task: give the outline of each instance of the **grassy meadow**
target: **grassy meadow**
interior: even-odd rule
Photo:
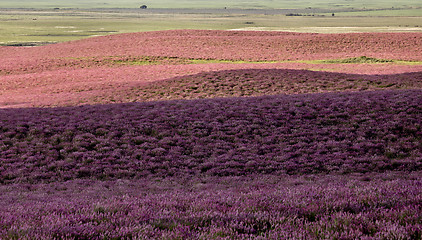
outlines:
[[[250,11],[244,14],[219,11],[212,12],[212,14],[204,13],[184,13],[176,11],[167,10],[163,12],[135,9],[40,9],[3,9],[0,13],[0,45],[14,45],[22,43],[28,45],[42,45],[46,43],[51,43],[68,41],[97,36],[122,33],[178,29],[229,30],[269,30],[303,32],[333,33],[356,32],[401,32],[405,31],[422,32],[422,17],[402,16],[392,16],[388,17],[376,16],[359,16],[359,12],[346,12],[338,13],[334,17],[329,13],[319,13],[312,16],[286,16],[286,14],[263,14]],[[351,17],[347,14],[357,14]]]
[[[117,2],[108,0],[80,1],[55,1],[51,0],[37,1],[2,1],[0,3],[0,45],[43,45],[49,43],[62,42],[103,35],[133,32],[153,31],[177,29],[232,30],[262,30],[327,33],[364,32],[422,32],[422,2],[413,0],[399,1],[365,1],[361,0],[343,1],[328,0],[324,1],[298,1],[280,0],[248,1],[240,0],[227,2],[219,0],[215,1],[189,0],[178,1],[162,0],[158,1],[146,0],[142,2],[131,0],[126,0]],[[186,12],[179,9],[215,9],[207,12],[193,10]],[[149,9],[145,10],[138,9],[141,4],[147,5]],[[303,16],[286,16],[290,12]],[[235,9],[250,9],[247,11],[239,11]]]
[[[388,0],[376,0],[372,1],[358,0],[311,0],[307,1],[303,0],[296,1],[286,0],[239,0],[229,1],[217,0],[213,1],[195,0],[183,0],[179,1],[167,0],[145,0],[141,1],[129,0],[116,1],[106,0],[93,0],[88,2],[83,0],[66,1],[64,0],[44,0],[32,1],[28,0],[14,1],[7,1],[1,0],[0,7],[11,8],[9,7],[24,8],[46,8],[61,7],[84,8],[136,8],[143,4],[147,5],[152,8],[234,8],[280,8],[284,9],[319,8],[331,8],[335,9],[344,8],[353,8],[358,9],[362,8],[371,9],[369,8],[381,9],[394,7],[395,8],[422,7],[422,2],[415,0],[404,0],[400,1]]]

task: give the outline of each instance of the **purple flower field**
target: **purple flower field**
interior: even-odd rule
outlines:
[[[40,109],[0,109],[0,236],[8,239],[422,239],[422,90],[389,90],[372,92],[332,93],[195,100],[182,100]]]
[[[0,235],[7,239],[420,239],[422,231],[421,221],[422,179],[420,173],[397,172],[378,174],[280,176],[254,175],[242,177],[174,178],[147,180],[96,181],[87,179],[45,184],[17,184],[0,186]]]
[[[187,100],[45,109],[6,109],[0,110],[2,124],[0,128],[0,183],[33,183],[71,180],[81,178],[104,180],[121,179],[136,179],[148,177],[187,176],[241,176],[255,173],[264,174],[298,174],[321,173],[382,172],[390,170],[407,171],[422,171],[422,90],[398,90],[355,93],[334,93],[303,95],[283,95],[252,98],[229,98],[186,101]]]

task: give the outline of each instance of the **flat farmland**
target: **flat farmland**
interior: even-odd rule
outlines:
[[[22,0],[20,1],[4,1],[0,2],[0,7],[11,8],[52,8],[56,7],[75,8],[139,8],[139,6],[144,4],[154,8],[186,8],[190,9],[195,8],[199,9],[208,8],[220,9],[225,7],[229,8],[242,9],[300,9],[313,8],[317,9],[321,8],[344,9],[374,9],[397,8],[422,7],[420,1],[414,0],[404,0],[400,1],[386,0],[375,0],[370,2],[362,0],[344,1],[329,0],[317,1],[313,0],[309,1],[301,0],[296,1],[284,0],[273,1],[271,0],[251,0],[247,1],[243,0],[235,0],[230,2],[219,0],[213,1],[212,3],[200,0],[183,0],[176,2],[169,0],[146,0],[142,1],[128,0],[123,0],[118,2],[107,0],[93,0],[88,2],[81,0],[70,1],[60,0],[40,0],[35,2],[28,0]]]
[[[422,3],[413,0],[397,1],[268,1],[176,1],[162,0],[138,2],[130,0],[118,1],[30,1],[0,2],[0,239],[416,239],[422,239]],[[144,3],[148,9],[139,9]]]
[[[122,33],[178,29],[253,30],[334,33],[361,32],[422,32],[422,19],[419,8],[388,10],[358,11],[347,9],[333,9],[329,8],[319,9],[257,9],[164,9],[160,8],[143,10],[138,8],[126,9],[118,9],[114,8],[108,9],[56,9],[52,8],[44,9],[27,9],[5,8],[0,10],[0,45],[19,45],[30,46],[75,40],[91,37]],[[286,16],[286,14],[300,14],[303,16]],[[336,16],[330,16],[335,12]]]

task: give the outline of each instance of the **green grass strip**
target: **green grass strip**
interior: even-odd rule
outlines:
[[[308,60],[301,61],[296,62],[300,62],[312,64],[378,64],[393,63],[405,65],[422,65],[422,61],[412,61],[402,60],[380,59],[370,57],[362,56],[361,56],[359,57],[350,58],[342,59],[337,59],[317,60],[306,61]]]

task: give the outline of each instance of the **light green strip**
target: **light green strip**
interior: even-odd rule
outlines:
[[[166,64],[166,63],[175,65],[192,64],[210,64],[214,63],[233,64],[264,64],[287,63],[323,64],[325,65],[340,64],[384,64],[407,65],[422,65],[422,61],[391,60],[389,59],[379,59],[362,56],[361,57],[342,59],[309,60],[298,60],[276,61],[256,61],[234,60],[205,59],[195,59],[171,57],[160,57],[142,56],[137,59],[134,57],[128,60],[122,59],[118,56],[111,56],[98,59],[89,57],[79,58],[65,58],[68,59],[81,60],[114,64],[123,65],[149,65]]]
[[[295,61],[298,62],[310,64],[389,64],[410,65],[422,65],[422,61],[412,61],[400,60],[380,59],[372,58],[364,56],[359,57],[343,59],[338,59],[316,60],[305,60]]]

